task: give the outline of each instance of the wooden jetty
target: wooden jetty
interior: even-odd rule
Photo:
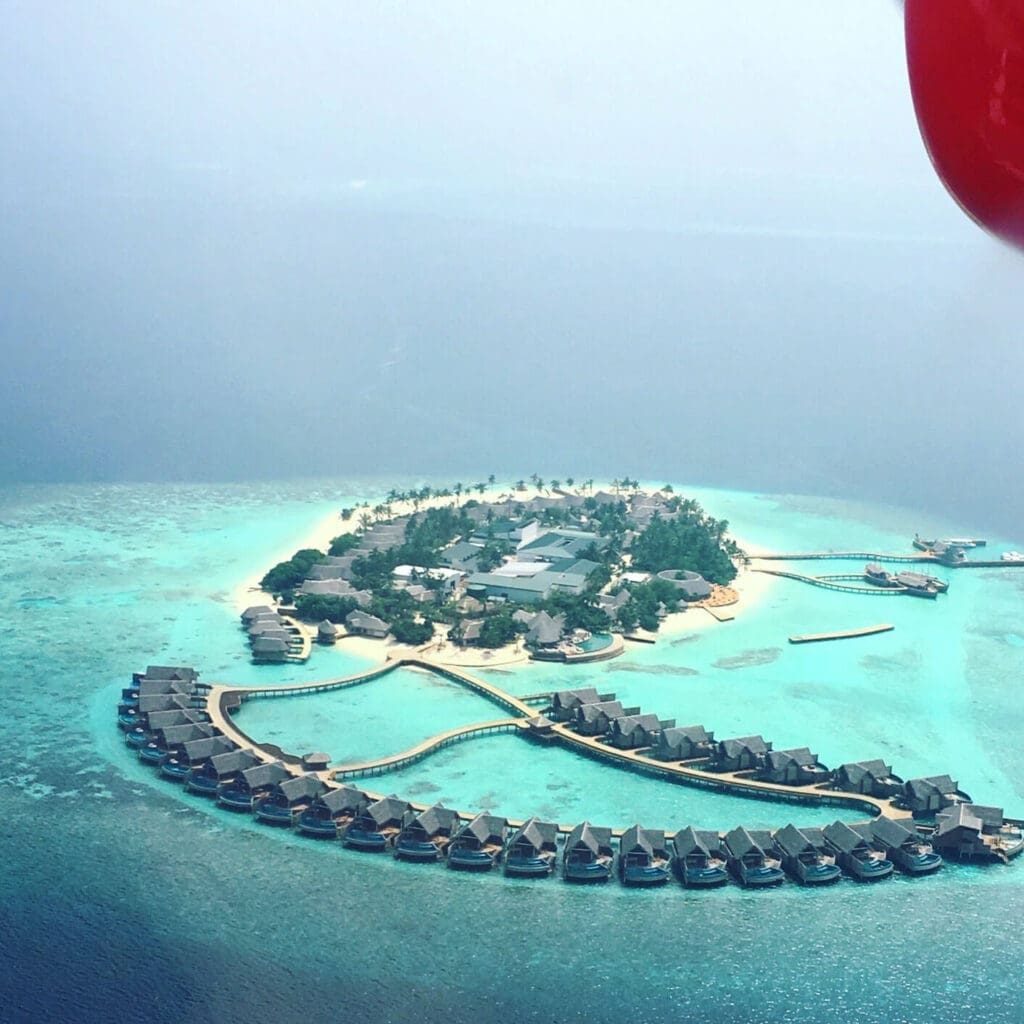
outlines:
[[[814,634],[790,636],[788,641],[792,644],[800,644],[862,637],[890,631],[896,628],[891,624],[884,623],[871,626],[847,630]]]
[[[878,596],[891,596],[904,594],[907,588],[902,586],[888,587],[880,587],[866,584],[858,585],[851,581],[864,578],[861,576],[845,575],[837,577],[831,576],[812,576],[781,570],[755,568],[750,571],[784,578],[791,579],[826,589],[842,592]]]

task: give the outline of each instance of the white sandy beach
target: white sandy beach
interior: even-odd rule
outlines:
[[[439,625],[437,638],[425,650],[372,638],[348,636],[339,641],[345,650],[359,657],[373,660],[417,654],[442,663],[472,667],[500,666],[507,667],[530,664],[528,654],[518,643],[492,651],[464,650],[442,641],[447,630]],[[339,512],[333,512],[321,519],[305,534],[240,583],[233,592],[233,601],[240,612],[253,604],[273,604],[273,597],[259,588],[260,579],[271,566],[292,556],[297,549],[310,548],[326,551],[334,537],[359,529],[359,514],[357,509],[347,520],[342,519]],[[739,594],[739,602],[725,607],[737,619],[752,611],[776,581],[772,576],[755,572],[746,566],[740,566],[736,578],[729,586]],[[702,607],[690,607],[686,611],[668,616],[657,634],[666,637],[713,627],[727,630],[732,623],[718,621]],[[513,493],[507,488],[495,487],[480,494],[474,492],[460,496],[460,504],[472,499],[482,503],[499,503],[511,497],[512,502],[526,500],[537,494],[533,488],[525,492]],[[769,549],[745,539],[729,535],[752,558]],[[455,497],[436,497],[419,503],[419,511],[455,504]],[[397,516],[414,513],[413,502],[392,502],[392,515]]]

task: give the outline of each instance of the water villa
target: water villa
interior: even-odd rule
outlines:
[[[883,816],[879,816],[866,824],[876,847],[886,854],[887,858],[903,871],[912,875],[920,875],[932,873],[942,867],[943,861],[940,855],[934,852],[932,845],[914,829],[909,828],[901,822]]]
[[[690,825],[676,833],[672,842],[675,857],[674,861],[677,873],[684,887],[705,888],[723,885],[728,881],[727,856],[718,833],[713,831],[697,831]]]
[[[881,798],[889,798],[903,791],[904,783],[901,778],[893,774],[892,767],[880,759],[845,764],[834,770],[831,779],[831,785],[836,789],[843,791],[866,794]]]
[[[828,769],[818,761],[818,755],[811,752],[808,747],[777,751],[769,750],[765,755],[765,762],[757,777],[770,782],[791,785],[810,785],[819,783],[828,779],[830,774]]]
[[[436,803],[413,817],[400,832],[396,838],[394,846],[394,854],[396,858],[413,861],[436,861],[446,850],[453,833],[459,826],[460,819],[457,813]]]
[[[365,808],[368,802],[367,796],[359,790],[348,786],[342,786],[331,788],[317,796],[308,807],[299,814],[295,822],[297,829],[304,834],[324,838],[337,838],[340,830],[350,824]]]
[[[267,795],[280,783],[292,777],[281,761],[266,762],[244,770],[235,779],[227,780],[217,789],[217,804],[233,810],[251,812],[255,801]]]
[[[504,857],[504,872],[507,876],[522,877],[545,877],[553,871],[557,856],[558,825],[554,823],[541,821],[535,817],[531,817],[509,838]]]
[[[609,732],[615,719],[625,717],[627,712],[618,700],[611,700],[594,703],[583,704],[577,709],[574,720],[574,729],[583,736],[601,736]],[[635,713],[640,709],[629,709]]]
[[[750,831],[743,827],[737,827],[724,836],[724,845],[728,860],[728,865],[734,876],[744,887],[767,887],[781,884],[785,877],[781,867],[782,855],[769,832],[759,831]]]
[[[655,714],[640,714],[636,715],[626,715],[612,720],[609,732],[609,742],[618,749],[637,749],[649,747],[655,743],[663,728],[674,724],[674,720],[662,723]]]
[[[1002,808],[984,806],[968,803],[960,803],[936,816],[937,825],[933,837],[934,847],[962,859],[998,860],[1006,863],[1024,849],[1024,838],[1019,824],[1006,823]]]
[[[772,748],[771,742],[763,740],[760,735],[726,739],[718,742],[711,767],[712,770],[722,772],[732,772],[761,769],[765,763],[767,754]]]
[[[823,829],[826,846],[836,857],[839,864],[844,871],[857,880],[870,881],[877,881],[890,876],[893,871],[893,865],[881,851],[875,849],[864,836],[844,822],[837,821]]]
[[[550,718],[555,721],[567,722],[575,719],[578,709],[585,704],[596,704],[600,702],[614,700],[614,694],[604,695],[599,695],[596,689],[592,687],[559,691],[553,694],[551,706],[547,713]]]
[[[448,846],[447,855],[447,863],[449,868],[468,870],[489,870],[496,864],[504,846],[507,830],[506,818],[480,813],[456,832]]]
[[[567,838],[563,852],[563,878],[568,881],[603,882],[610,878],[614,856],[612,846],[612,832],[610,828],[592,826],[588,822],[584,822],[574,828]]]
[[[251,749],[236,749],[211,756],[197,766],[192,767],[185,777],[185,786],[188,791],[215,798],[221,785],[241,775],[243,771],[260,763],[259,759]]]
[[[395,839],[401,830],[412,810],[410,804],[393,794],[371,803],[353,819],[351,823],[341,834],[343,844],[347,847],[367,852],[383,852]]]
[[[272,787],[266,795],[253,802],[253,811],[258,819],[266,823],[290,827],[298,816],[309,807],[314,800],[325,791],[326,785],[314,775],[301,775],[288,778]]]
[[[192,739],[173,748],[168,757],[160,766],[160,774],[175,781],[184,782],[193,769],[215,756],[239,749],[233,741],[221,735]]]
[[[708,731],[701,725],[683,727],[667,726],[659,733],[655,744],[650,753],[652,757],[665,761],[685,761],[710,757],[714,754],[716,746],[713,733]]]
[[[794,880],[803,885],[823,885],[838,882],[842,872],[836,862],[835,854],[828,850],[821,829],[799,829],[790,824],[775,833],[775,841],[782,854],[782,867]]]
[[[904,786],[903,801],[908,809],[915,815],[924,815],[942,810],[956,803],[970,803],[970,797],[958,789],[958,783],[948,775],[943,775],[913,779],[906,782]]]
[[[670,878],[671,856],[665,841],[665,834],[662,830],[645,829],[637,824],[625,831],[619,842],[619,852],[618,867],[620,879],[626,886],[652,886],[665,884]]]

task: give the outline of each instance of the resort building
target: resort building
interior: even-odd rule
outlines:
[[[438,590],[445,596],[452,595],[466,574],[462,571],[452,568],[428,568],[420,566],[404,565],[398,565],[392,572],[392,578],[399,587],[407,587],[429,581],[434,585],[427,590]]]
[[[892,875],[893,865],[880,850],[876,850],[866,837],[843,821],[837,821],[822,830],[827,849],[836,856],[838,864],[846,873],[859,880],[868,881],[876,881]]]
[[[714,754],[716,746],[713,733],[708,731],[701,725],[684,727],[666,726],[659,734],[651,755],[659,760],[670,761],[683,761],[710,757]]]
[[[280,783],[289,778],[290,774],[282,762],[275,761],[260,764],[242,771],[238,777],[221,785],[218,789],[217,797],[220,804],[234,810],[251,810],[254,800],[264,796]]]
[[[438,803],[415,815],[402,829],[395,841],[395,856],[401,859],[417,861],[434,861],[444,853],[453,834],[459,827],[460,820],[457,813]]]
[[[781,868],[782,854],[770,833],[763,831],[750,831],[743,827],[737,827],[724,836],[724,847],[727,854],[729,867],[738,881],[745,887],[761,887],[779,885],[785,880]]]
[[[447,861],[449,867],[458,869],[479,870],[489,870],[497,861],[502,851],[507,831],[507,822],[505,818],[481,813],[457,831],[448,846]]]
[[[958,790],[958,783],[948,775],[911,779],[904,784],[904,800],[908,809],[914,814],[938,811],[959,802],[969,802],[969,797]]]
[[[600,552],[609,546],[610,539],[591,532],[571,529],[548,530],[530,542],[522,544],[517,551],[517,556],[530,560],[554,563],[581,558],[582,553],[594,547]]]
[[[772,748],[771,742],[765,741],[760,735],[746,737],[725,739],[718,742],[714,757],[714,769],[718,771],[730,772],[759,769],[764,766],[767,754]]]
[[[792,785],[807,785],[825,781],[829,776],[828,768],[818,763],[818,755],[811,752],[807,747],[777,751],[769,750],[764,754],[764,765],[758,774],[759,778],[769,782]]]
[[[933,838],[935,848],[961,859],[997,859],[1005,862],[1020,852],[1024,842],[1019,826],[1006,824],[1002,808],[984,806],[968,803],[960,803],[936,816],[937,825]]]
[[[727,864],[727,854],[723,847],[720,835],[715,831],[696,830],[690,825],[676,832],[673,842],[676,870],[683,885],[688,887],[705,888],[724,884],[728,881]]]
[[[671,582],[675,587],[679,596],[686,601],[694,601],[703,600],[711,596],[712,591],[711,586],[700,574],[687,570],[665,570],[657,574],[658,578]]]
[[[479,557],[483,549],[483,543],[475,543],[467,541],[459,541],[440,552],[439,559],[444,564],[463,573],[477,573]]]
[[[663,728],[669,725],[674,725],[674,721],[662,723],[655,714],[639,714],[637,715],[626,715],[613,719],[609,733],[609,740],[612,745],[620,749],[636,749],[649,747],[655,744]]]
[[[902,822],[880,815],[866,824],[876,847],[886,854],[889,860],[906,872],[913,875],[932,873],[942,866],[942,859],[913,827],[909,827]]]
[[[646,829],[636,823],[625,831],[620,839],[618,865],[620,880],[627,886],[649,886],[663,884],[669,880],[671,857],[665,839],[665,834],[662,830]]]
[[[584,822],[574,828],[567,838],[563,852],[563,877],[569,881],[606,881],[610,878],[614,856],[612,845],[612,832],[610,828],[593,826],[588,822]]]
[[[347,615],[345,621],[346,627],[349,633],[376,638],[385,638],[390,630],[390,624],[364,611],[357,609]]]
[[[505,874],[510,876],[531,877],[545,876],[551,873],[555,865],[557,850],[558,827],[556,823],[541,821],[535,817],[531,817],[511,836],[506,847],[504,858],[504,866]]]
[[[579,688],[581,689],[559,691],[553,694],[551,708],[548,713],[549,717],[556,721],[569,721],[574,718],[577,710],[584,704],[593,704],[605,700],[614,700],[614,694],[604,696],[600,696],[595,688],[591,687]]]
[[[577,708],[574,719],[574,729],[583,736],[598,736],[606,734],[611,728],[614,720],[625,716],[627,712],[618,700],[584,704]]]
[[[782,855],[782,868],[797,882],[804,885],[819,885],[833,883],[840,879],[841,871],[836,862],[835,854],[828,850],[821,830],[799,829],[790,824],[774,833],[775,842]]]
[[[888,798],[902,791],[904,785],[903,780],[893,774],[892,767],[880,759],[844,764],[833,771],[831,783],[835,789],[875,796],[881,798]]]
[[[545,611],[541,611],[534,618],[525,636],[525,645],[534,650],[556,647],[561,641],[564,630],[564,616],[552,617]]]

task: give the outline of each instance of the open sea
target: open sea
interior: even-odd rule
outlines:
[[[0,873],[0,1022],[277,1022],[535,1021],[738,1022],[1020,1022],[1024,1017],[1021,971],[1024,858],[1008,867],[949,865],[935,877],[807,891],[791,883],[771,892],[687,892],[677,885],[653,893],[473,876],[367,856],[262,827],[164,783],[128,753],[113,720],[120,687],[146,664],[195,664],[205,680],[259,683],[325,678],[370,667],[340,646],[315,651],[305,666],[252,666],[230,594],[240,581],[298,542],[331,509],[378,497],[395,481],[317,481],[270,484],[10,487],[0,490],[0,662],[0,817],[5,835]],[[682,724],[701,722],[721,736],[761,733],[778,748],[808,744],[826,764],[884,756],[904,778],[949,771],[976,800],[1024,816],[1024,569],[954,571],[949,594],[934,601],[838,594],[781,579],[734,623],[688,628],[610,662],[489,674],[512,693],[589,683]],[[373,788],[465,808],[622,826],[721,828],[825,823],[838,812],[707,793],[638,776],[507,735],[465,742],[372,784]],[[340,763],[397,751],[444,727],[504,716],[481,698],[409,669],[363,686],[312,698],[251,702],[238,717],[249,734],[297,749],[324,748]],[[942,522],[922,511],[807,498],[697,489],[693,493],[744,540],[775,549],[907,550],[912,534],[964,535],[972,524]],[[856,641],[790,646],[787,636],[884,622],[896,630]],[[805,563],[811,573],[857,572],[858,562]],[[986,558],[1024,544],[1024,538],[990,538]]]

